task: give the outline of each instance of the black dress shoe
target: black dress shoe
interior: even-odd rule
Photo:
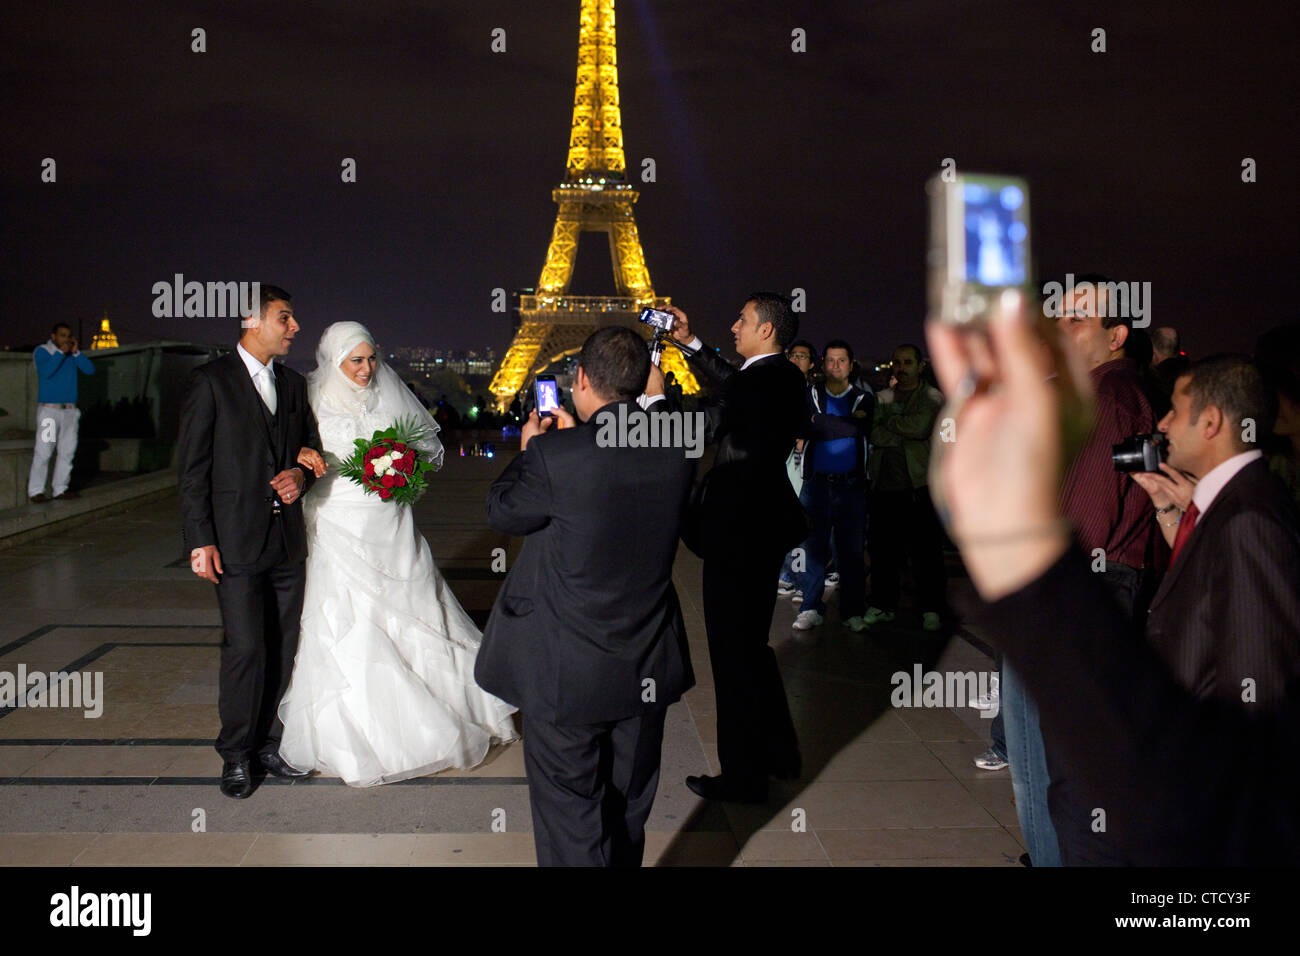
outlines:
[[[796,755],[793,759],[769,766],[768,774],[778,780],[786,781],[799,779],[802,773],[800,756]]]
[[[259,755],[259,762],[263,770],[270,775],[283,778],[298,779],[310,777],[314,771],[310,770],[299,770],[286,763],[277,753],[267,753]]]
[[[220,785],[221,792],[226,796],[238,799],[247,798],[253,791],[250,767],[250,762],[246,760],[225,760]]]
[[[739,803],[760,804],[765,803],[767,799],[766,783],[749,787],[739,787],[729,784],[720,776],[700,776],[688,776],[685,781],[688,788],[705,799]]]

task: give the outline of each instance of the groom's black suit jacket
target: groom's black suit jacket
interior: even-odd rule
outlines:
[[[223,565],[255,565],[266,543],[276,497],[269,480],[285,469],[299,467],[306,474],[307,488],[315,478],[310,470],[297,465],[296,457],[301,447],[321,448],[316,421],[308,402],[305,377],[281,364],[276,364],[277,414],[270,417],[245,364],[235,351],[193,370],[182,409],[178,448],[178,481],[186,549],[217,545]],[[292,564],[306,559],[306,540],[300,496],[291,504],[280,504],[287,559]]]
[[[672,575],[680,522],[695,465],[680,448],[602,447],[596,443],[601,412],[617,413],[619,403],[611,403],[593,415],[590,423],[535,436],[489,489],[486,512],[494,530],[527,538],[498,595],[477,656],[475,677],[482,688],[519,707],[526,717],[564,726],[617,721],[665,708],[694,684],[685,629]]]

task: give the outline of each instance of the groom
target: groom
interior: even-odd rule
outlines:
[[[300,498],[315,476],[295,460],[301,447],[321,448],[304,377],[272,359],[286,355],[299,328],[287,291],[262,284],[259,315],[247,317],[237,350],[194,370],[182,409],[178,449],[178,484],[185,537],[195,575],[215,583],[225,633],[221,651],[219,706],[222,728],[215,747],[224,759],[221,792],[236,799],[251,795],[255,759],[269,775],[294,778],[310,775],[286,764],[278,755],[282,726],[276,711],[292,674],[304,594],[306,542]]]
[[[534,411],[521,431],[521,450],[488,491],[488,521],[499,532],[526,536],[521,552],[498,594],[476,661],[475,677],[482,688],[519,707],[524,717],[524,751],[539,866],[640,866],[644,849],[644,826],[656,794],[666,709],[694,684],[682,614],[671,576],[680,524],[694,466],[681,447],[625,447],[599,439],[606,431],[591,423],[643,414],[635,401],[641,392],[663,394],[663,377],[651,366],[645,342],[629,328],[605,327],[590,335],[581,351],[571,395],[582,426],[560,408],[544,427]]]

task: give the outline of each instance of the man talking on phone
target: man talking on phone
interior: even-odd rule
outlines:
[[[500,533],[525,536],[523,547],[497,596],[476,661],[475,677],[482,688],[520,708],[537,859],[540,866],[640,866],[644,852],[644,826],[656,794],[666,709],[694,684],[681,608],[671,579],[681,519],[694,469],[681,447],[638,447],[605,438],[607,430],[591,425],[609,415],[624,421],[643,414],[636,397],[663,394],[663,377],[651,364],[644,340],[629,328],[608,326],[592,334],[582,347],[571,392],[577,419],[560,406],[541,418],[534,409],[521,430],[521,450],[488,491],[488,522]]]

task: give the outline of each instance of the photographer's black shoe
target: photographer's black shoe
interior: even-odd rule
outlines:
[[[688,776],[685,781],[689,789],[705,799],[729,802],[756,804],[765,803],[768,797],[766,782],[745,787],[737,787],[726,782],[722,776],[700,776]]]

